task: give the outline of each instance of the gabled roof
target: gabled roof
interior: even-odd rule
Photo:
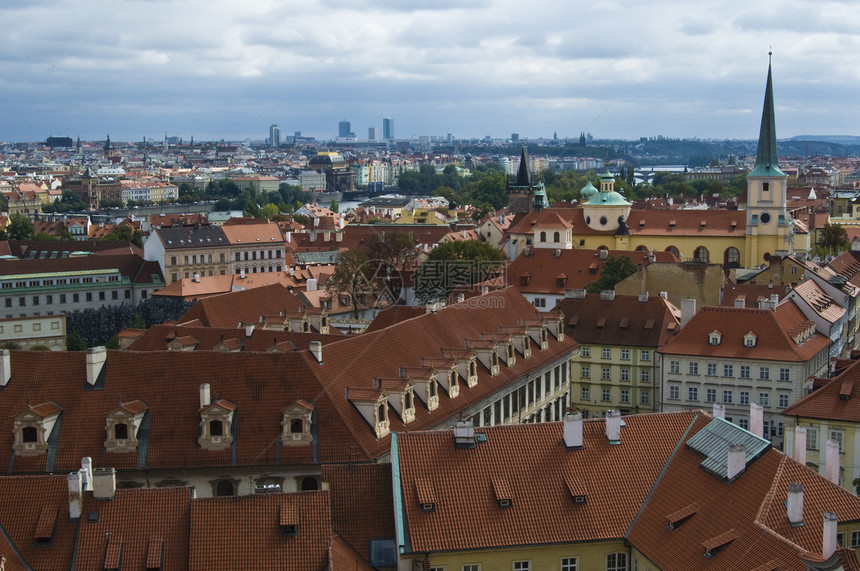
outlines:
[[[319,341],[324,344],[342,339],[342,335],[325,335],[314,333],[299,333],[287,331],[266,330],[256,326],[251,336],[246,336],[244,329],[228,328],[208,328],[161,324],[153,326],[140,336],[127,348],[131,351],[167,351],[170,341],[191,334],[196,340],[196,351],[209,351],[218,350],[220,344],[232,345],[239,341],[243,352],[262,352],[270,350],[274,345],[281,350],[298,351],[308,349],[310,341]]]
[[[221,230],[229,243],[234,246],[261,246],[267,244],[279,247],[283,247],[284,237],[276,223],[266,223],[264,224],[233,224],[221,226]]]
[[[178,321],[182,323],[198,319],[207,327],[234,328],[238,327],[242,324],[258,324],[261,316],[272,315],[277,315],[281,312],[295,312],[304,308],[303,304],[283,286],[276,284],[200,298]]]
[[[748,308],[703,307],[676,336],[660,349],[659,353],[743,359],[759,359],[783,361],[807,361],[826,348],[830,342],[826,336],[816,333],[800,346],[791,338],[789,331],[807,321],[792,302],[784,302],[776,310]],[[722,332],[720,345],[709,345],[709,334],[716,328]],[[758,340],[754,347],[747,347],[744,343],[744,337],[752,331]],[[777,314],[783,314],[787,317],[782,321]]]
[[[789,416],[855,423],[860,423],[860,361],[854,361],[849,367],[821,388],[803,397],[785,409],[782,414]]]
[[[165,251],[195,248],[209,249],[215,247],[226,247],[231,245],[220,226],[195,226],[191,227],[163,228],[152,230],[149,240],[156,236],[162,241]]]

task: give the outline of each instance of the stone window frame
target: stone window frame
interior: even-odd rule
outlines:
[[[35,456],[48,453],[48,439],[55,426],[57,420],[62,411],[61,407],[55,403],[46,403],[42,405],[30,406],[23,412],[14,417],[13,426],[14,437],[13,448],[15,454],[21,456]],[[35,435],[34,439],[29,435]]]
[[[282,408],[281,432],[280,439],[283,446],[299,446],[311,444],[313,441],[312,429],[315,406],[307,401],[301,399]],[[293,431],[297,421],[301,423],[301,431],[297,432]]]
[[[106,438],[104,444],[106,451],[111,452],[135,452],[139,444],[137,436],[139,429],[148,408],[142,401],[132,401],[128,403],[121,403],[115,408],[106,414],[105,423]],[[117,438],[116,432],[119,425],[125,425],[127,431],[125,439]]]
[[[232,424],[236,406],[232,403],[223,399],[219,399],[202,408],[199,410],[200,420],[200,435],[198,439],[198,444],[203,448],[209,450],[221,450],[229,448],[233,444],[232,429]],[[221,421],[222,434],[214,436],[209,433],[213,422]]]

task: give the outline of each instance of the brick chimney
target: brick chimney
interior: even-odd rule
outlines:
[[[823,518],[822,552],[823,559],[829,559],[837,549],[837,533],[838,519],[835,513],[827,511],[825,511]]]
[[[82,513],[83,496],[82,487],[81,476],[79,472],[73,472],[68,475],[67,480],[68,484],[69,506],[69,518],[72,520],[76,520],[80,518]]]
[[[787,511],[787,517],[792,527],[796,527],[803,524],[803,487],[801,483],[791,483],[788,488]]]
[[[606,435],[610,443],[620,443],[621,413],[617,410],[608,410],[606,416]]]
[[[569,412],[564,416],[563,423],[563,433],[564,443],[567,450],[571,450],[578,449],[583,447],[583,422],[581,413],[575,413]]]
[[[746,463],[746,449],[744,444],[734,444],[729,446],[727,464],[727,477],[730,481],[737,477],[744,471]]]
[[[107,352],[105,346],[100,346],[87,349],[86,354],[86,362],[87,382],[90,386],[95,385],[106,361]]]
[[[199,388],[200,406],[201,409],[209,405],[211,401],[210,392],[210,385],[207,383],[202,383]]]
[[[798,462],[804,465],[806,464],[807,432],[807,428],[800,426],[795,427],[794,451],[793,458]]]
[[[840,467],[839,444],[832,440],[827,440],[826,444],[825,461],[825,477],[835,484],[839,484]]]
[[[10,351],[6,349],[2,349],[0,352],[0,386],[6,387],[11,378],[11,355]]]
[[[94,470],[93,479],[93,499],[110,500],[114,499],[116,492],[116,486],[115,469],[111,467],[109,468],[98,468]]]

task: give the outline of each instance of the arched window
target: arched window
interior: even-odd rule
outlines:
[[[694,261],[707,263],[709,260],[709,252],[704,246],[700,246],[695,249],[694,254]]]
[[[302,433],[304,428],[302,419],[291,419],[290,424],[290,433],[295,434]]]
[[[301,491],[313,491],[318,490],[318,482],[316,478],[309,476],[302,479],[301,484]]]
[[[648,247],[644,245],[640,245],[635,248],[635,251],[640,252],[646,252],[648,251]]]
[[[222,480],[217,483],[215,492],[217,497],[230,496],[235,496],[235,490],[233,482],[226,480]]]
[[[386,420],[386,405],[383,403],[378,405],[377,416],[377,422],[381,422],[385,420]]]
[[[210,253],[207,258],[208,263],[212,263],[213,261],[213,255]]]
[[[673,246],[670,246],[665,249],[666,252],[669,252],[680,259],[680,253],[677,247]]]
[[[437,394],[437,386],[435,382],[430,382],[429,385],[429,391],[430,397],[435,397]]]
[[[725,250],[724,257],[724,266],[731,268],[735,268],[740,267],[739,258],[739,253],[738,248],[730,247]]]
[[[553,235],[553,241],[557,243],[558,242],[560,242],[560,233],[561,232],[555,231]]]
[[[413,408],[413,396],[411,392],[406,392],[404,396],[405,406],[406,409],[410,409]]]
[[[23,442],[28,443],[34,443],[38,442],[38,436],[37,427],[27,426],[22,429],[22,438]]]
[[[210,436],[223,436],[223,423],[218,420],[212,420],[209,425],[210,432]]]
[[[545,231],[541,231],[540,234],[539,241],[542,242],[546,242],[546,233]]]
[[[124,423],[119,423],[114,426],[114,436],[115,440],[124,440],[128,439],[128,425]]]

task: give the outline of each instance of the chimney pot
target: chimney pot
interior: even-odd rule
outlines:
[[[210,404],[210,387],[209,383],[202,383],[199,388],[200,404],[200,408],[204,408]]]
[[[93,476],[92,459],[89,457],[83,457],[81,461],[81,471],[80,469],[81,483],[84,490],[91,490],[93,483]]]
[[[607,439],[612,443],[620,443],[621,413],[617,410],[608,410],[606,416],[606,431]]]
[[[319,364],[323,364],[322,349],[322,343],[319,341],[311,341],[309,344],[310,351]]]
[[[568,412],[565,416],[563,422],[563,435],[565,447],[569,450],[577,449],[583,447],[583,423],[581,413],[574,413]]]
[[[826,444],[825,461],[825,477],[835,484],[839,484],[840,467],[839,444],[835,441],[831,440],[827,440]]]
[[[255,327],[256,326],[252,323],[250,324],[246,324],[245,327],[245,336],[250,338],[253,334]]]
[[[794,459],[798,462],[804,465],[806,464],[807,428],[798,425],[795,429],[794,454]]]
[[[615,294],[614,290],[602,290],[600,293],[600,297],[601,301],[613,301],[615,296]]]
[[[93,499],[111,500],[114,499],[116,492],[116,477],[114,467],[108,468],[98,468],[94,470],[93,479]]]
[[[788,488],[787,511],[787,516],[791,525],[794,526],[799,526],[803,524],[803,487],[801,483],[791,483]]]
[[[764,405],[754,402],[750,406],[750,431],[757,436],[760,436],[769,439],[764,433],[763,406]]]
[[[67,478],[69,499],[69,518],[73,520],[80,519],[82,512],[83,494],[81,476],[79,472],[74,472],[69,474]]]
[[[744,471],[746,463],[746,449],[744,444],[734,444],[729,447],[728,453],[727,472],[727,479],[731,481],[738,476]]]
[[[837,549],[837,533],[838,519],[836,514],[829,511],[825,511],[823,517],[822,552],[823,559],[829,559]]]
[[[86,361],[87,381],[90,386],[95,385],[106,361],[107,352],[105,346],[98,346],[86,350]]]

